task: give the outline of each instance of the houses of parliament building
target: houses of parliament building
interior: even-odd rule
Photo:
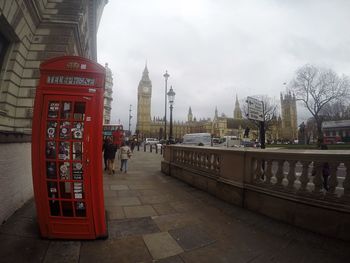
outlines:
[[[236,94],[232,118],[228,117],[224,114],[219,115],[216,107],[213,119],[210,118],[197,120],[193,113],[190,105],[187,116],[187,121],[173,121],[173,137],[180,141],[184,134],[191,133],[209,133],[216,137],[222,137],[227,135],[236,136],[239,138],[243,138],[244,133],[247,128],[249,129],[249,138],[253,140],[258,139],[259,131],[255,123],[243,117],[242,111]],[[164,118],[151,117],[152,82],[149,77],[148,69],[146,65],[139,83],[138,88],[137,120],[136,129],[136,134],[141,138],[151,137],[156,138],[164,138]],[[287,140],[292,141],[297,139],[297,118],[296,101],[295,96],[289,94],[281,95],[280,94],[281,106],[281,116],[273,118],[269,129],[266,132],[266,139],[271,141],[282,140]],[[167,126],[167,138],[169,129]]]

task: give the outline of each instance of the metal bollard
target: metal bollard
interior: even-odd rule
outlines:
[[[157,144],[155,144],[156,154],[158,154],[158,148]]]
[[[140,151],[140,145],[141,144],[137,143],[137,150]]]
[[[152,154],[152,149],[153,147],[152,146],[154,145],[150,144],[150,151]]]
[[[144,144],[144,152],[146,152],[146,144]]]

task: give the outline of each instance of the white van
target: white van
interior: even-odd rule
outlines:
[[[181,142],[185,145],[189,145],[204,146],[211,146],[211,134],[209,133],[192,133],[190,134],[185,134],[183,137],[183,142]]]
[[[222,144],[221,142],[220,146],[229,147],[240,147],[241,143],[241,140],[236,136],[224,136],[222,139]]]

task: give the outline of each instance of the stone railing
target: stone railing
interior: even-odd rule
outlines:
[[[225,149],[209,147],[171,146],[166,148],[162,165],[162,171],[229,202],[239,205],[277,219],[321,233],[335,237],[350,240],[350,224],[345,222],[350,222],[350,151],[328,151],[312,150],[304,151],[257,149]]]

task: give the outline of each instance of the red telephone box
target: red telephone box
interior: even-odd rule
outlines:
[[[75,239],[93,239],[107,236],[105,217],[103,186],[102,157],[102,130],[105,71],[104,67],[90,60],[80,57],[66,56],[51,59],[41,64],[40,69],[41,76],[39,85],[37,89],[34,108],[32,136],[32,167],[34,194],[40,231],[43,237],[52,238]]]

